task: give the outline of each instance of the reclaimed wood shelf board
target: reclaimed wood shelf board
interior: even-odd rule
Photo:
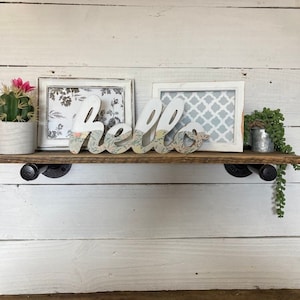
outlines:
[[[250,151],[246,151],[241,153],[215,152],[205,152],[201,151],[188,154],[181,154],[177,152],[172,152],[165,154],[160,154],[153,151],[143,154],[138,154],[129,151],[122,154],[112,154],[105,152],[98,154],[92,154],[87,151],[80,152],[79,154],[73,154],[68,151],[38,151],[33,154],[23,155],[0,155],[0,163],[24,163],[47,164],[64,164],[87,163],[198,163],[221,164],[300,164],[300,156],[295,155],[276,153],[255,153]]]

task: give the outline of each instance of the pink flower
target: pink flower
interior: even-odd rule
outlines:
[[[73,132],[74,137],[79,138],[81,137],[81,132]]]
[[[30,86],[30,85],[29,81],[28,81],[24,83],[23,82],[21,78],[17,78],[19,79],[13,79],[12,82],[13,86],[14,86],[19,89],[26,93],[31,91],[36,88],[34,86]]]
[[[13,86],[15,86],[17,88],[21,88],[23,84],[23,82],[21,78],[17,78],[19,79],[13,79],[12,82]]]
[[[29,81],[28,81],[26,82],[22,85],[22,89],[25,93],[28,92],[32,91],[32,90],[36,88],[34,86],[30,86]]]

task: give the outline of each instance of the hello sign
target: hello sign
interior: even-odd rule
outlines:
[[[88,138],[87,148],[90,153],[98,154],[106,150],[111,153],[116,154],[124,153],[131,148],[136,153],[145,153],[153,149],[159,153],[167,153],[174,149],[181,153],[191,153],[199,149],[204,141],[208,139],[209,136],[203,132],[203,128],[199,123],[191,122],[179,130],[175,135],[173,141],[167,144],[165,142],[165,137],[175,126],[179,122],[184,110],[184,101],[179,98],[170,102],[164,110],[162,102],[158,99],[153,99],[148,102],[138,120],[134,129],[126,123],[120,123],[115,125],[109,129],[103,139],[104,131],[104,126],[102,122],[94,121],[101,107],[101,100],[97,95],[92,95],[83,102],[80,109],[75,117],[69,142],[69,149],[74,154],[79,153],[86,139]]]

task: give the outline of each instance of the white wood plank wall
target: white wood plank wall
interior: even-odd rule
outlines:
[[[125,165],[74,165],[68,176],[55,180],[40,176],[35,182],[26,182],[19,177],[20,165],[1,164],[0,170],[0,294],[87,292],[119,290],[130,290],[270,288],[300,288],[300,174],[289,168],[288,175],[286,216],[279,220],[273,212],[272,183],[262,182],[255,174],[245,179],[234,178],[226,174],[222,165]],[[0,82],[7,82],[18,76],[36,83],[39,76],[118,78],[134,78],[136,85],[136,115],[150,98],[152,82],[184,81],[245,80],[245,112],[264,107],[279,108],[285,113],[288,140],[300,154],[300,2],[296,0],[229,0],[164,0],[93,0],[31,1],[0,1]]]

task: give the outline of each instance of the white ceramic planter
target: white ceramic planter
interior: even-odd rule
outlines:
[[[27,154],[34,153],[36,149],[37,141],[37,122],[0,122],[0,154]]]

